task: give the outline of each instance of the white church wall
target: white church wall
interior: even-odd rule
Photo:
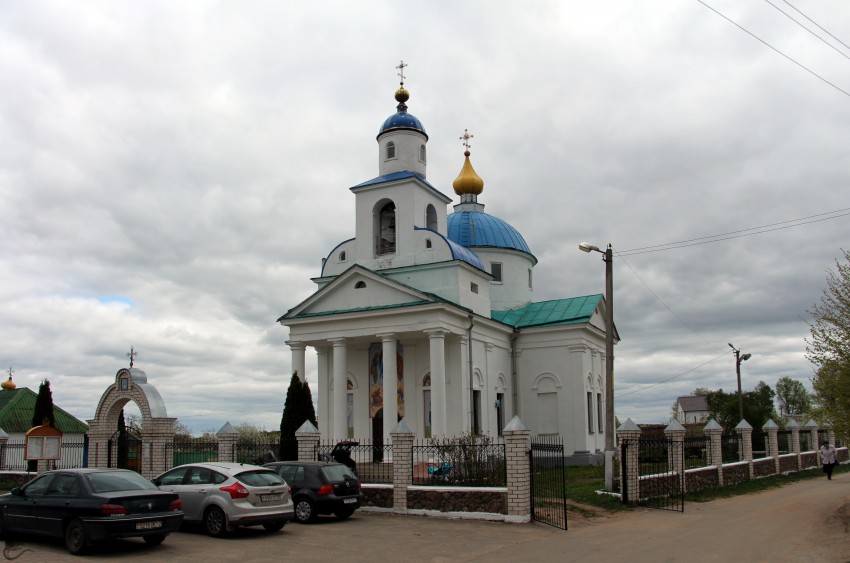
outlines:
[[[388,132],[378,139],[379,151],[379,175],[386,175],[394,172],[407,171],[415,172],[425,176],[427,163],[420,160],[420,146],[426,145],[425,137],[419,133],[404,130]],[[395,144],[394,158],[387,158],[387,145],[390,141]]]
[[[529,284],[529,272],[533,267],[533,262],[528,255],[507,249],[497,249],[475,248],[475,252],[481,259],[488,273],[492,273],[491,266],[493,262],[500,263],[502,267],[502,282],[490,281],[490,298],[492,310],[508,310],[524,306],[533,301],[533,278],[531,288]]]

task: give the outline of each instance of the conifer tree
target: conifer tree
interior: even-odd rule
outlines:
[[[309,420],[316,426],[315,411],[309,386],[306,382],[301,382],[296,371],[292,376],[285,401],[280,428],[280,460],[298,460],[297,444],[295,434],[305,421]]]
[[[33,413],[32,422],[32,426],[40,426],[46,422],[51,426],[55,426],[53,399],[49,381],[45,379],[40,384]]]

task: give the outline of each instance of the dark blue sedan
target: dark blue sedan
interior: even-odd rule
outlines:
[[[141,537],[150,545],[161,544],[168,534],[179,529],[183,519],[182,507],[178,495],[160,490],[136,472],[120,469],[68,469],[45,472],[21,487],[12,489],[10,493],[0,496],[0,530],[7,538],[17,533],[35,534],[63,538],[67,548],[73,554],[79,554],[94,542],[120,538]]]

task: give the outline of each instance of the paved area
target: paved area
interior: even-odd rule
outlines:
[[[121,541],[82,557],[69,556],[60,543],[26,540],[12,555],[19,555],[18,562],[109,561],[231,562],[292,561],[502,561],[707,562],[814,562],[850,562],[850,473],[841,473],[832,480],[813,479],[768,492],[699,504],[687,503],[684,513],[638,510],[602,518],[585,519],[571,513],[568,532],[538,524],[522,525],[361,512],[343,523],[329,517],[309,527],[291,523],[274,535],[249,528],[221,541],[209,538],[198,531],[173,534],[160,546],[150,548],[138,540]]]

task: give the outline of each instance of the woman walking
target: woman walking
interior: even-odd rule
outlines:
[[[824,441],[820,449],[820,455],[823,466],[823,470],[826,474],[829,480],[831,480],[834,467],[837,463],[836,450],[828,441]]]

